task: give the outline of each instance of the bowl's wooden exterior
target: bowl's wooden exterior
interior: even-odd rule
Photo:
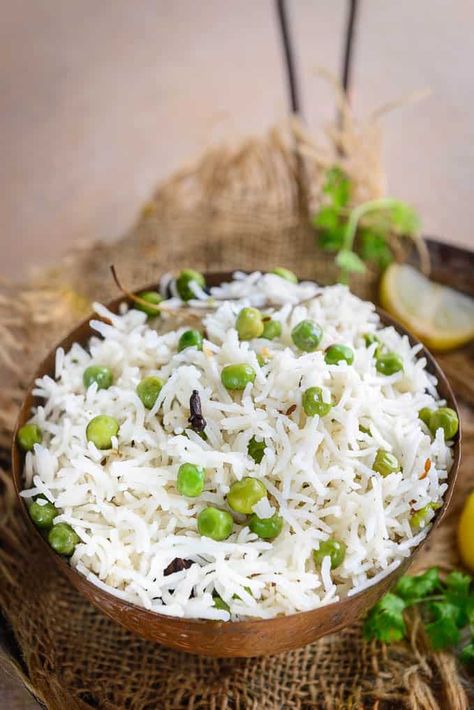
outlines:
[[[414,556],[409,557],[393,572],[381,581],[356,595],[314,610],[266,620],[249,620],[234,622],[219,622],[168,617],[121,600],[95,586],[72,568],[65,559],[55,554],[33,524],[29,516],[23,499],[19,497],[20,505],[32,535],[39,539],[43,552],[84,596],[103,612],[119,623],[146,639],[191,653],[221,657],[246,657],[277,654],[305,645],[350,624],[366,612],[405,571]],[[35,403],[32,393],[32,383],[23,402],[16,425],[12,448],[12,471],[17,495],[22,488],[23,455],[16,444],[16,431],[29,419],[31,408]],[[461,431],[454,444],[454,459],[442,508],[438,512],[428,536],[415,551],[420,551],[445,513],[452,495],[460,460]],[[420,354],[427,358],[429,370],[438,378],[439,394],[457,411],[457,405],[449,383],[430,353],[424,347]],[[74,342],[85,343],[92,333],[87,320],[69,334],[59,345],[67,351]],[[54,372],[55,347],[39,367],[34,379]],[[230,273],[207,274],[207,281],[211,286],[230,279]],[[379,310],[383,322],[396,326],[398,331],[406,333],[405,329],[385,313]],[[108,307],[114,312],[125,299],[121,296]],[[418,342],[408,334],[412,343]]]

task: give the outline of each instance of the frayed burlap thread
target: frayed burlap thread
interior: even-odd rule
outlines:
[[[92,300],[106,301],[118,293],[108,271],[113,262],[123,283],[130,289],[154,282],[163,272],[187,266],[210,270],[267,268],[282,263],[304,276],[329,284],[336,276],[332,259],[317,250],[306,214],[319,200],[322,170],[333,161],[340,137],[335,135],[329,148],[318,152],[302,131],[273,131],[265,138],[253,140],[236,150],[214,149],[196,166],[182,171],[161,187],[145,209],[136,227],[115,245],[90,244],[69,255],[60,265],[19,288],[4,285],[0,302],[0,325],[8,334],[0,351],[0,376],[4,384],[0,394],[0,446],[3,471],[0,480],[0,603],[10,634],[3,656],[35,696],[51,710],[126,709],[257,710],[354,709],[468,710],[469,681],[451,654],[430,651],[418,619],[411,619],[409,641],[390,646],[363,641],[360,624],[288,654],[258,659],[214,659],[189,656],[137,638],[98,612],[45,561],[19,515],[9,475],[7,447],[18,405],[33,368],[56,341],[88,313]],[[474,440],[469,411],[465,410],[466,450],[453,511],[435,536],[419,564],[438,564],[445,570],[459,564],[453,542],[454,521],[465,492],[473,483]],[[346,165],[363,197],[376,195],[380,186],[373,184],[374,160],[363,159],[371,151],[367,135],[353,130],[352,143],[346,128],[344,151]],[[371,274],[354,285],[360,295],[373,296],[373,279]]]

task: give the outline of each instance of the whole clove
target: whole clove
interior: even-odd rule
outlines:
[[[193,563],[191,560],[184,559],[180,558],[174,558],[164,571],[164,576],[168,576],[175,573],[185,570],[191,567]]]
[[[206,425],[206,421],[202,414],[201,400],[200,399],[199,393],[197,390],[193,390],[190,399],[190,416],[188,420],[193,430],[199,433],[204,432]]]

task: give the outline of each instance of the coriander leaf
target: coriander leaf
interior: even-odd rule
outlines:
[[[368,639],[375,638],[381,641],[388,642],[397,641],[403,639],[407,633],[403,616],[403,612],[405,605],[404,601],[394,594],[388,593],[375,605],[369,613],[364,622],[363,629],[364,636]]]
[[[349,203],[351,195],[351,183],[349,178],[345,172],[338,166],[335,166],[327,171],[325,183],[323,186],[322,190],[328,197],[332,205],[337,208],[345,207]]]
[[[336,264],[342,269],[347,272],[365,273],[366,268],[364,264],[358,255],[354,252],[350,250],[346,249],[341,249],[337,255],[336,260]]]
[[[327,230],[321,231],[319,234],[319,244],[321,248],[327,251],[338,251],[342,247],[344,240],[344,228],[345,227],[341,226],[336,229],[331,231]]]
[[[474,664],[474,637],[463,649],[460,654],[460,659],[463,663],[470,664]]]
[[[441,582],[439,574],[439,571],[437,567],[432,567],[425,572],[421,574],[416,576],[418,590],[420,595],[424,596],[429,594],[433,592],[440,587]]]
[[[434,567],[419,575],[401,577],[392,593],[388,594],[379,601],[369,613],[364,624],[364,635],[368,638],[377,638],[383,641],[398,640],[406,634],[403,619],[403,609],[417,604],[422,612],[422,618],[428,621],[424,626],[433,648],[437,650],[458,645],[461,637],[461,629],[469,624],[472,632],[474,625],[474,593],[471,591],[474,579],[470,576],[461,572],[451,572],[444,581],[440,579],[438,569]],[[474,663],[474,635],[461,654],[461,659],[468,663]]]
[[[402,576],[399,580],[394,589],[394,593],[404,600],[408,605],[414,601],[418,599],[418,594],[416,590],[416,578],[413,576]]]
[[[340,218],[338,209],[330,206],[325,206],[313,217],[312,222],[313,226],[319,231],[319,243],[322,248],[331,251],[335,251],[341,248],[343,244],[345,227]]]
[[[474,595],[472,594],[466,598],[464,608],[465,613],[466,617],[466,623],[470,624],[471,628],[474,628]]]
[[[390,211],[393,230],[402,235],[414,235],[420,230],[420,221],[416,212],[408,205],[402,202],[395,202]]]
[[[456,571],[452,571],[445,579],[445,583],[449,591],[456,594],[461,596],[465,596],[469,594],[470,587],[472,580],[471,576],[462,572]]]
[[[440,587],[440,580],[438,568],[434,567],[426,571],[425,573],[414,576],[405,576],[400,579],[395,588],[395,593],[401,597],[408,604],[412,604],[423,600],[423,598],[430,594]]]
[[[445,597],[448,602],[457,607],[458,611],[457,620],[457,624],[460,628],[464,626],[468,623],[474,623],[474,594],[470,594],[470,589],[472,580],[471,576],[460,572],[452,572],[445,579],[446,588]]]
[[[433,649],[438,650],[446,648],[457,644],[460,639],[460,632],[457,625],[458,612],[458,608],[454,605],[447,602],[434,602],[429,605],[431,613],[435,620],[426,626],[426,631],[429,637]]]
[[[393,259],[392,253],[386,241],[385,235],[380,232],[367,227],[362,227],[358,229],[359,247],[359,252],[363,260],[368,261],[372,261],[379,265],[381,268],[385,268]]]
[[[366,269],[364,261],[372,262],[383,270],[394,259],[389,244],[389,237],[393,234],[415,237],[419,229],[419,220],[413,209],[404,203],[389,197],[370,200],[351,209],[352,185],[350,178],[338,165],[327,170],[322,191],[325,197],[323,206],[313,218],[312,222],[318,233],[319,244],[324,250],[339,252],[335,260],[341,269],[340,281],[348,283],[350,273],[363,273]],[[357,239],[359,256],[353,250]]]
[[[313,226],[320,229],[331,230],[337,229],[339,226],[339,210],[338,210],[331,206],[323,206],[319,212],[315,214],[312,220]]]

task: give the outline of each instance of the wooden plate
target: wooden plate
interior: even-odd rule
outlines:
[[[117,622],[146,639],[191,653],[221,657],[245,657],[276,654],[300,647],[351,624],[367,611],[406,570],[414,555],[419,553],[445,514],[451,498],[460,462],[461,432],[457,435],[453,448],[454,459],[442,508],[438,511],[427,537],[397,569],[378,583],[355,595],[313,610],[267,620],[247,620],[232,622],[223,622],[176,618],[159,614],[122,600],[97,587],[72,568],[65,559],[54,553],[30,519],[24,500],[20,496],[24,456],[16,444],[16,432],[30,417],[31,408],[37,403],[32,394],[33,381],[28,390],[17,420],[12,447],[12,474],[22,510],[31,534],[39,538],[43,553],[69,580],[71,584],[99,609]],[[87,320],[68,335],[59,345],[54,348],[38,368],[34,379],[47,375],[54,376],[55,351],[60,345],[67,351],[74,342],[85,344],[93,333]],[[427,359],[429,371],[437,377],[439,394],[457,412],[457,405],[451,388],[445,376],[430,353],[423,347],[419,354]],[[394,326],[399,332],[408,334],[412,344],[419,343],[404,328],[379,309],[383,323]],[[207,283],[211,286],[230,279],[231,273],[214,273],[206,275]],[[122,297],[109,304],[108,308],[115,313],[126,299]]]

